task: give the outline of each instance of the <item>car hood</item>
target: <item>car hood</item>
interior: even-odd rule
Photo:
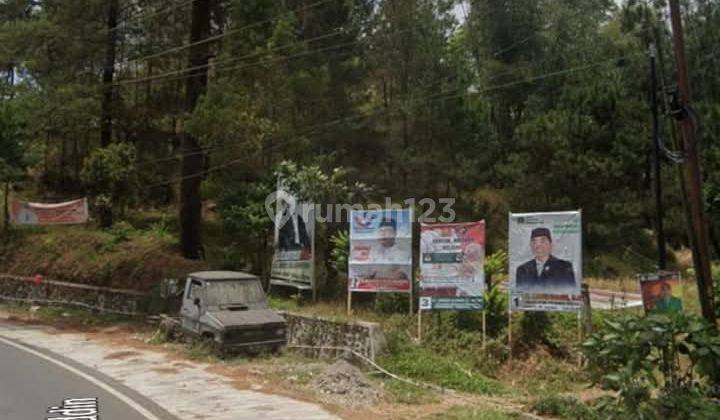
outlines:
[[[266,309],[258,310],[232,311],[208,311],[207,315],[215,319],[223,328],[244,327],[255,327],[270,324],[286,324],[285,319],[272,310]]]

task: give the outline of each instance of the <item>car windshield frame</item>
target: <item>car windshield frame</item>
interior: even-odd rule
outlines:
[[[250,309],[256,308],[257,306],[266,304],[266,297],[263,288],[258,280],[226,280],[228,281],[208,282],[205,293],[206,305],[210,307],[220,308],[238,306],[246,306]]]

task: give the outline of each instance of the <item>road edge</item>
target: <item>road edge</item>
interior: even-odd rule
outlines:
[[[152,400],[112,378],[78,362],[53,352],[4,335],[0,332],[0,341],[19,350],[29,353],[76,375],[111,394],[149,420],[179,420]]]

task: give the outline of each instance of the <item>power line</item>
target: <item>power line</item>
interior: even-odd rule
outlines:
[[[215,67],[221,64],[239,61],[249,58],[266,55],[272,52],[294,47],[294,44],[289,44],[273,48],[263,51],[249,54],[239,57],[233,57],[197,66],[179,69],[156,75],[133,79],[119,81],[114,83],[115,86],[125,85],[137,83],[141,83],[169,78],[168,81],[175,81],[195,77],[195,75],[188,75],[181,77],[171,77],[174,76],[179,76],[184,73],[207,68],[214,68],[215,71],[223,71],[239,69],[253,66],[266,64],[270,62],[280,61],[284,59],[300,57],[313,54],[313,53],[331,50],[345,46],[349,46],[366,41],[362,39],[358,39],[349,42],[302,52],[293,55],[281,57],[271,61],[261,60],[246,65],[222,67]],[[327,39],[341,35],[345,33],[341,28],[319,36],[301,41],[307,43]],[[493,56],[497,56],[506,52],[518,45],[528,40],[533,37],[530,36],[494,53]],[[411,31],[415,28],[409,28],[391,33],[392,36]],[[495,75],[512,73],[514,71],[510,70]]]
[[[270,18],[255,22],[239,28],[228,30],[222,33],[208,37],[198,41],[189,43],[174,47],[155,53],[121,62],[115,63],[116,66],[128,64],[152,59],[176,52],[182,51],[191,47],[218,40],[232,34],[238,33],[245,30],[254,28],[273,21],[279,19],[284,12],[276,15]],[[294,10],[295,13],[312,9],[336,0],[321,0]]]
[[[259,65],[286,59],[300,57],[356,44],[360,41],[357,40],[316,49],[303,51],[295,54],[279,57],[273,60],[259,60],[255,62],[234,66],[218,67],[214,67],[220,64],[224,64],[264,55],[269,55],[269,53],[297,46],[293,44],[289,44],[273,48],[260,52],[248,54],[244,56],[231,58],[191,67],[187,67],[180,69],[148,77],[124,80],[113,83],[116,86],[147,82],[180,75],[184,73],[207,68],[214,68],[215,71],[223,71],[237,69]],[[343,34],[343,32],[334,32],[303,41],[304,42],[314,42],[322,39],[326,39]],[[185,77],[179,78],[172,78],[173,81],[196,76],[197,75],[186,75]]]
[[[417,99],[427,102],[457,98],[465,96],[473,96],[493,91],[530,83],[549,78],[585,70],[622,59],[631,56],[639,54],[635,53],[616,57],[589,64],[564,69],[539,75],[533,77],[486,88],[475,92],[467,92],[460,94],[447,95],[449,92],[431,95]],[[169,185],[184,180],[203,176],[215,171],[228,167],[243,161],[246,157],[241,157],[209,168],[196,173],[145,186],[146,189],[164,185]],[[310,127],[312,131],[323,126],[331,126],[340,123],[357,119],[368,118],[381,112],[389,110],[381,107],[379,110],[366,115],[358,115],[334,120]],[[263,151],[272,151],[279,147],[286,145],[289,140],[274,144],[268,148]],[[225,145],[221,148],[236,147],[241,146],[237,144],[235,145]],[[366,121],[363,125],[367,125]]]
[[[608,62],[619,60],[626,57],[632,56],[635,54],[628,54],[580,66],[563,69],[553,72],[546,73],[527,79],[521,79],[474,92],[469,92],[447,96],[446,95],[468,88],[464,87],[458,88],[436,94],[428,95],[416,99],[416,101],[432,101],[450,99],[457,97],[470,96],[519,85],[547,78],[578,71],[598,66]],[[201,150],[166,158],[155,159],[147,161],[138,162],[137,165],[145,165],[159,162],[176,160],[181,157],[207,153],[208,152],[215,151],[238,146],[239,145],[228,145],[210,146]],[[357,119],[370,117],[386,110],[382,106],[378,106],[378,110],[369,114],[357,115],[334,120],[327,122],[311,126],[300,130],[305,130],[309,129],[314,130],[326,126],[332,126],[340,123],[347,122]],[[501,75],[509,73],[510,72],[504,72],[495,75],[494,79]],[[449,78],[445,77],[435,83],[441,83]],[[303,133],[297,135],[303,135]]]
[[[186,6],[192,4],[197,0],[188,0],[181,3],[175,4],[177,5],[172,5],[158,11],[152,12],[141,13],[130,17],[126,19],[121,23],[111,28],[104,29],[105,32],[112,32],[118,30],[126,25],[131,22],[148,19]],[[126,5],[125,9],[129,8]],[[138,6],[136,4],[132,6]]]

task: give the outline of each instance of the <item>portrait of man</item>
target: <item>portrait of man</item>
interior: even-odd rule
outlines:
[[[377,232],[378,236],[377,243],[371,249],[370,257],[371,261],[386,263],[405,263],[409,260],[408,250],[400,247],[396,241],[397,233],[397,222],[392,218],[386,217],[379,223]]]
[[[550,230],[544,227],[539,227],[532,230],[530,240],[530,247],[534,258],[517,267],[516,274],[516,288],[520,290],[542,291],[545,290],[575,288],[576,285],[573,267],[571,262],[556,257],[552,254],[553,250],[553,242]]]
[[[353,210],[351,214],[350,239],[350,255],[348,267],[349,285],[349,291],[386,292],[384,291],[405,292],[412,290],[411,280],[412,276],[412,231],[411,226],[412,214],[411,210],[383,209],[379,210]]]
[[[297,211],[292,214],[287,214],[291,211],[287,206],[282,210],[284,217],[288,220],[279,228],[278,243],[278,249],[285,252],[292,251],[301,251],[305,254],[309,254],[312,246],[311,238],[307,228],[306,223],[302,216]],[[307,255],[302,255],[306,257]]]
[[[672,295],[672,288],[670,284],[666,282],[662,282],[660,288],[660,293],[659,298],[655,301],[654,310],[660,312],[678,312],[682,311],[682,300]]]
[[[379,224],[377,232],[378,234],[377,244],[372,247],[370,253],[370,260],[375,262],[384,263],[406,263],[409,259],[408,250],[401,248],[396,240],[397,234],[397,224],[395,219],[386,216]],[[382,270],[373,271],[368,278],[386,277],[392,279],[407,279],[407,274],[401,270],[387,267]]]

